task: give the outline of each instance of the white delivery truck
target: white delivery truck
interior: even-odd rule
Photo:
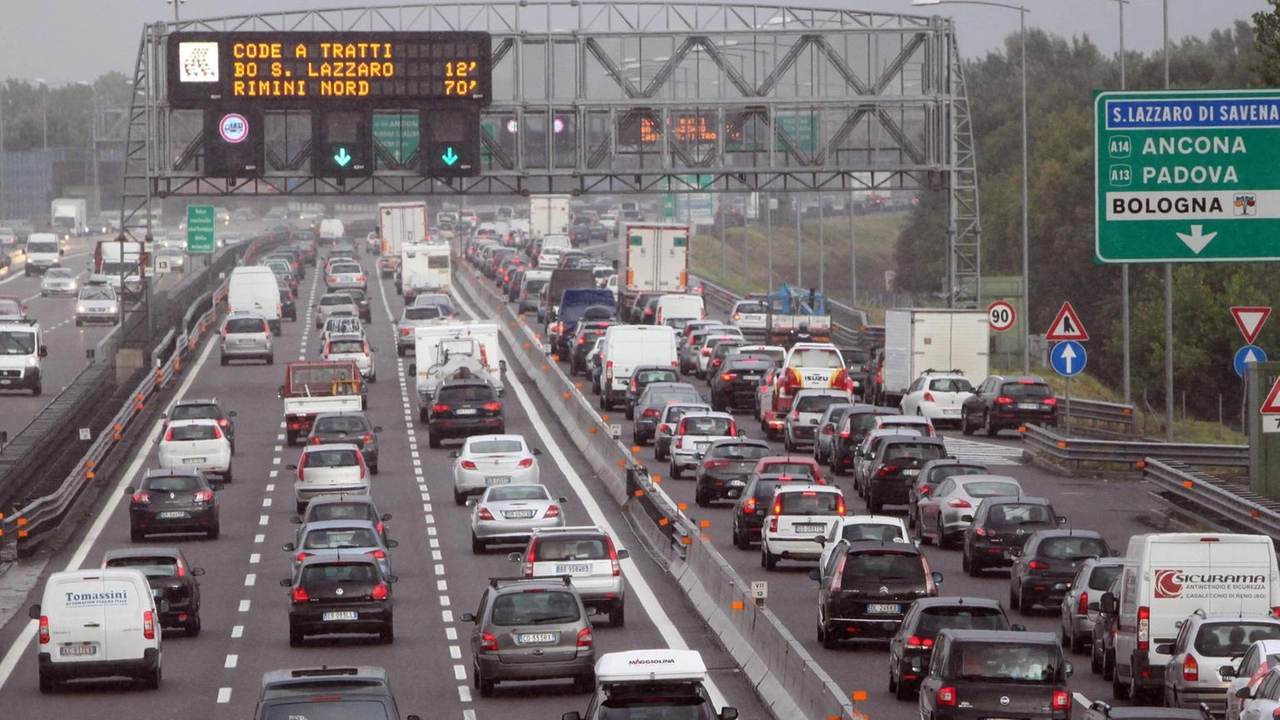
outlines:
[[[640,292],[684,293],[688,287],[689,244],[690,229],[688,225],[671,223],[626,223],[623,228],[624,252],[620,302],[626,306]]]
[[[103,277],[118,293],[122,291],[122,284],[132,291],[140,290],[143,285],[147,272],[148,255],[145,250],[145,245],[142,241],[128,240],[122,242],[118,240],[100,240],[95,247],[94,264],[94,273]]]
[[[13,322],[0,322],[0,390],[10,390],[29,389],[35,397],[42,394],[42,359],[49,354],[43,340],[40,325],[33,321]]]
[[[449,293],[451,286],[451,249],[447,243],[403,245],[400,250],[400,264],[397,282],[397,288],[407,304],[411,304],[417,295],[427,293]]]
[[[1216,533],[1162,533],[1131,536],[1121,573],[1119,598],[1107,592],[1100,598],[1099,610],[1118,614],[1118,629],[1115,636],[1115,666],[1113,683],[1119,697],[1127,695],[1139,704],[1144,697],[1159,703],[1164,694],[1164,675],[1181,622],[1197,610],[1234,615],[1268,615],[1280,606],[1280,571],[1272,538],[1266,536]]]
[[[60,238],[65,239],[75,236],[79,236],[87,233],[87,201],[83,198],[58,198],[51,201],[51,226],[53,230]]]
[[[24,275],[29,276],[37,273],[42,274],[50,268],[61,266],[61,258],[63,254],[58,237],[52,233],[30,233],[25,246],[25,258]]]
[[[987,312],[978,310],[928,309],[888,309],[886,313],[884,363],[880,397],[876,399],[877,404],[897,407],[911,384],[926,370],[957,372],[970,380],[975,386],[989,375],[990,327]]]
[[[530,195],[529,231],[532,238],[537,239],[549,235],[568,235],[570,224],[570,205],[571,195]]]
[[[625,403],[629,384],[634,368],[641,365],[660,365],[676,368],[678,364],[677,334],[673,327],[662,325],[614,325],[606,329],[601,345],[600,358],[602,369],[600,403],[601,409],[610,410],[615,403]]]
[[[264,266],[241,266],[233,269],[228,282],[228,314],[233,314],[238,312],[259,315],[266,319],[273,335],[281,335],[281,304],[277,279],[271,268]]]
[[[404,202],[400,203],[379,203],[379,227],[383,243],[381,252],[385,256],[397,256],[404,245],[413,245],[428,242],[428,233],[427,208],[425,202]]]
[[[453,322],[415,328],[415,362],[410,365],[410,373],[415,379],[415,388],[420,418],[426,422],[436,386],[443,380],[465,367],[468,374],[488,380],[500,394],[505,391],[504,378],[506,363],[499,344],[499,331],[496,323],[476,322]]]

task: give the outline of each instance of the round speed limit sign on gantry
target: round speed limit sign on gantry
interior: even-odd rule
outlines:
[[[1009,330],[1014,326],[1016,319],[1016,312],[1012,304],[1006,301],[1001,301],[992,302],[987,309],[990,327],[992,331],[1003,332]]]

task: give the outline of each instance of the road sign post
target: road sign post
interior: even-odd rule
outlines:
[[[212,254],[215,250],[215,231],[216,221],[214,207],[210,205],[189,205],[187,209],[187,252],[193,254]]]
[[[1241,90],[1118,92],[1095,92],[1095,169],[1096,175],[1095,258],[1100,263],[1232,262],[1280,259],[1280,168],[1273,160],[1280,148],[1280,90]]]

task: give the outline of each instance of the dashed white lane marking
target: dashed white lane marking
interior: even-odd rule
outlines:
[[[254,544],[262,544],[265,540],[265,535],[261,534],[257,534],[254,538]]]
[[[440,605],[443,607],[451,607],[451,598],[447,595],[440,595]]]
[[[455,680],[465,680],[467,676],[465,666],[460,664],[455,664],[453,667],[455,675]]]
[[[447,624],[453,622],[454,616],[452,610],[445,610],[441,612],[442,621]]]
[[[458,693],[461,702],[471,702],[472,698],[469,686],[462,685],[458,687]],[[475,716],[474,711],[468,710],[464,710],[464,718],[467,718],[467,713],[471,713],[469,720],[474,720]]]
[[[276,486],[272,483],[273,484],[267,484],[265,487],[265,492],[269,493],[274,491],[275,487]]]
[[[231,636],[233,638],[242,638],[244,630],[244,626],[240,625],[237,625],[232,627]]]
[[[261,555],[258,553],[251,553],[249,559],[249,564],[260,564]]]
[[[237,667],[238,661],[238,654],[228,654],[223,667],[229,669]]]
[[[251,601],[247,599],[244,599],[239,602],[238,612],[249,612],[251,605]]]
[[[272,498],[268,497],[263,498],[262,506],[265,508],[272,506]]]
[[[460,646],[456,645],[450,645],[449,648],[450,655],[452,659],[461,659],[461,650]]]
[[[249,587],[256,585],[256,573],[250,573],[245,576],[244,586]]]
[[[230,702],[232,692],[232,688],[228,687],[220,687],[218,693],[216,702],[219,704],[225,704]]]
[[[463,720],[476,720],[476,714],[474,709],[465,709],[463,712]],[[467,698],[469,701],[469,692]]]
[[[261,515],[259,519],[259,525],[264,526],[268,525],[269,521],[269,515]]]
[[[458,635],[456,629],[452,627],[449,627],[445,629],[446,634],[446,638],[451,641],[457,640]]]

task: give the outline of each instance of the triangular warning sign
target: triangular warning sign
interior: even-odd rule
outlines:
[[[1064,302],[1052,323],[1049,330],[1046,334],[1046,339],[1050,341],[1064,341],[1068,340],[1087,341],[1089,337],[1087,332],[1081,323],[1074,309],[1069,302]]]
[[[1233,307],[1230,308],[1236,324],[1244,337],[1246,344],[1253,345],[1261,329],[1273,309],[1269,307]]]
[[[1261,414],[1268,415],[1280,414],[1280,378],[1278,378],[1271,388],[1266,398],[1263,402],[1260,409]]]

